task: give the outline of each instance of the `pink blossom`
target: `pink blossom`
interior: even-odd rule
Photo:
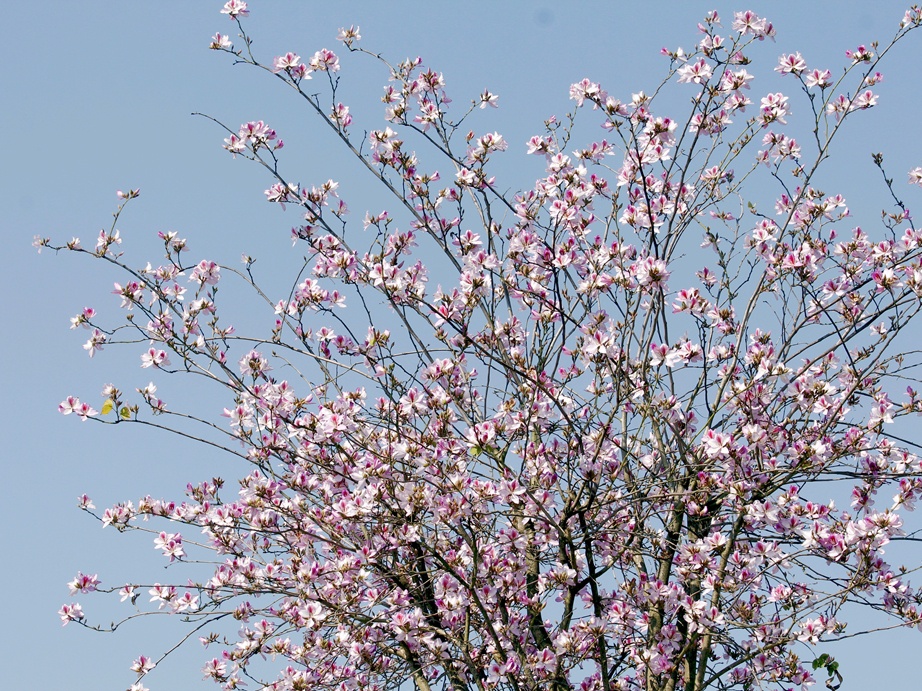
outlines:
[[[697,62],[687,64],[677,70],[678,78],[678,83],[689,83],[702,84],[708,81],[712,74],[712,69],[708,63],[703,59],[699,59]]]
[[[67,584],[71,595],[79,593],[89,593],[97,590],[100,581],[97,575],[88,575],[78,572],[75,578]]]
[[[852,106],[853,109],[866,109],[875,106],[878,101],[878,96],[869,90],[866,90],[854,98]]]
[[[773,93],[767,95],[761,99],[761,115],[764,126],[775,121],[786,124],[785,117],[791,113],[788,107],[788,97],[781,93]]]
[[[361,40],[360,27],[353,25],[348,28],[340,28],[337,36],[337,40],[343,43],[348,47],[352,47],[352,44]]]
[[[751,35],[757,37],[760,41],[767,37],[774,37],[774,28],[765,18],[761,18],[752,11],[735,12],[732,26],[733,30],[741,33],[741,35]]]
[[[170,361],[166,352],[166,351],[151,347],[141,355],[141,368],[158,367],[170,366]]]
[[[808,88],[813,88],[817,87],[824,89],[832,85],[831,72],[828,70],[813,69],[804,75],[804,82]]]
[[[170,562],[183,558],[185,554],[182,544],[182,536],[178,533],[168,533],[161,531],[154,541],[155,548],[161,550],[165,556],[169,557]]]
[[[81,621],[85,619],[85,616],[81,606],[78,602],[71,604],[66,604],[62,606],[58,613],[62,621],[62,625],[66,625],[72,621]]]
[[[256,350],[252,350],[240,359],[239,364],[241,374],[246,375],[250,375],[254,377],[262,377],[271,369],[267,359]]]
[[[219,282],[221,269],[214,261],[202,260],[193,270],[189,280],[198,283],[202,286],[206,285],[215,285]]]
[[[80,326],[86,329],[90,328],[90,323],[96,315],[95,310],[86,306],[81,313],[70,319],[71,327],[69,328],[74,329]]]
[[[213,658],[206,663],[202,670],[205,679],[212,678],[217,680],[221,680],[226,676],[227,670],[226,663],[222,660],[215,658]]]
[[[153,669],[157,665],[154,661],[146,656],[142,655],[135,660],[131,666],[131,670],[141,675],[146,674]]]
[[[497,101],[499,96],[485,89],[481,94],[479,104],[480,109],[484,109],[488,106],[494,108],[498,107]]]
[[[800,53],[799,52],[792,54],[784,55],[779,58],[779,63],[775,70],[781,74],[799,74],[806,70],[807,66]]]
[[[329,72],[331,73],[340,71],[339,58],[332,52],[325,48],[316,52],[311,58],[309,62],[310,70],[316,72]]]
[[[98,415],[98,412],[89,405],[72,396],[68,396],[63,402],[59,404],[58,408],[61,413],[65,415],[73,413],[80,417],[82,421],[86,421],[90,417]]]
[[[273,72],[278,73],[284,71],[295,69],[300,63],[300,58],[296,53],[289,52],[281,56],[275,58],[273,62]]]
[[[91,359],[97,351],[103,350],[103,344],[105,344],[107,340],[107,336],[103,332],[96,328],[94,328],[92,335],[83,346],[84,350],[86,350]]]
[[[570,98],[577,101],[577,106],[582,106],[586,100],[592,101],[597,106],[600,101],[604,102],[607,96],[598,84],[591,82],[587,78],[570,86]]]
[[[845,56],[853,61],[854,65],[860,62],[869,62],[874,58],[874,53],[868,49],[863,45],[859,45],[855,50],[845,50]]]
[[[229,51],[233,49],[233,45],[228,36],[217,33],[212,37],[209,48],[213,50],[225,50]]]
[[[244,17],[248,16],[249,12],[247,8],[247,3],[242,0],[227,0],[220,13],[229,15],[230,18]]]

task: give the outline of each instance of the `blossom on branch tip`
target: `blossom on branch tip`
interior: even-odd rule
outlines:
[[[193,269],[189,279],[192,282],[198,283],[200,286],[209,285],[216,285],[220,279],[220,266],[213,261],[203,260]]]
[[[77,398],[69,395],[65,400],[60,403],[58,407],[59,412],[65,415],[73,413],[80,417],[82,421],[86,421],[90,417],[98,415],[98,411],[92,408],[89,404],[83,403]]]
[[[792,54],[782,55],[779,59],[779,63],[775,70],[781,74],[801,74],[807,67],[806,63],[799,52]]]
[[[480,96],[479,105],[480,109],[484,109],[488,106],[495,108],[499,107],[497,101],[499,96],[485,89]]]
[[[100,583],[100,581],[97,575],[88,575],[78,572],[75,578],[67,584],[71,595],[79,593],[89,593],[95,591]]]
[[[74,603],[72,604],[64,604],[58,613],[62,621],[62,625],[66,625],[72,621],[81,621],[86,618],[80,604],[78,603]]]
[[[132,671],[142,675],[146,674],[152,670],[157,665],[154,661],[146,656],[140,655],[133,663],[130,668]]]
[[[805,74],[804,79],[805,85],[809,88],[819,87],[821,89],[825,89],[832,85],[832,76],[830,70],[825,70],[813,69]]]
[[[209,48],[213,50],[233,50],[233,44],[227,36],[217,32],[212,38]]]
[[[181,534],[177,533],[168,533],[161,531],[158,536],[154,538],[154,544],[155,548],[161,550],[165,556],[169,557],[170,563],[185,556]]]
[[[81,313],[70,319],[71,329],[76,329],[79,325],[86,329],[90,329],[90,322],[96,314],[95,310],[93,308],[85,307]]]
[[[245,17],[249,15],[249,11],[246,2],[242,0],[228,0],[223,7],[221,11],[222,14],[227,14],[230,18]]]
[[[845,56],[853,61],[853,65],[861,62],[869,62],[874,58],[874,53],[863,45],[859,45],[855,50],[845,50]]]
[[[311,71],[318,72],[337,72],[340,70],[339,59],[332,51],[324,48],[316,52],[309,61],[309,67]]]
[[[760,17],[753,12],[747,11],[734,13],[734,20],[732,26],[733,30],[739,32],[742,36],[751,35],[761,40],[767,37],[774,38],[775,32],[773,25],[764,18]]]
[[[678,78],[678,83],[689,83],[702,84],[708,81],[712,75],[712,69],[705,59],[700,59],[694,63],[689,63],[685,65],[677,70]]]
[[[311,79],[308,67],[300,62],[300,58],[296,53],[289,52],[284,55],[275,58],[273,64],[273,72],[277,74],[281,72],[287,72],[293,79],[298,80]]]
[[[355,42],[361,41],[360,26],[353,25],[347,28],[340,28],[336,39],[349,47]]]
[[[866,109],[877,105],[878,100],[878,96],[869,90],[867,90],[855,97],[852,107],[855,109]]]
[[[160,350],[153,348],[149,348],[146,352],[141,355],[141,368],[169,366],[171,364],[167,354],[164,350]]]

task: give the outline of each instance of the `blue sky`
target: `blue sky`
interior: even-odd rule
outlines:
[[[356,218],[374,206],[375,193],[287,92],[271,79],[206,49],[214,32],[235,33],[219,1],[155,2],[32,0],[4,7],[6,61],[0,76],[4,146],[0,167],[0,230],[8,248],[3,280],[4,368],[0,416],[5,442],[2,497],[7,510],[7,551],[2,577],[7,630],[0,660],[5,688],[122,689],[130,684],[129,662],[140,653],[156,654],[181,633],[175,621],[140,622],[112,636],[61,627],[55,612],[69,598],[65,584],[79,570],[100,574],[106,584],[153,577],[163,565],[146,540],[105,532],[75,509],[76,496],[87,491],[100,507],[145,494],[179,497],[186,482],[221,473],[231,479],[236,469],[218,455],[144,431],[79,423],[56,413],[56,404],[69,393],[93,397],[107,381],[117,381],[128,389],[146,384],[151,375],[137,368],[136,353],[106,351],[90,362],[81,347],[83,335],[67,331],[68,319],[86,305],[109,309],[117,304],[109,292],[116,277],[72,256],[37,255],[30,246],[32,235],[79,236],[88,244],[110,220],[117,188],[141,187],[142,195],[121,226],[137,263],[157,257],[156,231],[176,230],[189,239],[194,253],[235,264],[243,251],[259,256],[262,267],[291,260],[288,230],[297,217],[264,202],[265,175],[221,150],[224,134],[212,123],[189,113],[203,111],[232,125],[263,118],[286,140],[286,160],[303,182],[342,181]],[[325,3],[255,1],[248,27],[264,60],[291,49],[306,56],[323,47],[339,51],[335,38],[339,26],[360,24],[365,46],[396,60],[418,55],[446,76],[449,91],[460,104],[487,88],[499,94],[501,109],[478,115],[478,128],[501,131],[509,142],[507,187],[528,187],[541,172],[524,155],[524,142],[548,116],[568,110],[568,85],[587,76],[621,98],[656,85],[667,66],[658,49],[694,45],[696,22],[713,6],[728,20],[745,5],[718,3],[525,2]],[[883,150],[892,175],[901,183],[908,169],[922,164],[917,122],[922,109],[918,64],[920,34],[897,49],[885,67],[880,102],[840,145],[827,192],[842,192],[856,210],[870,186],[870,152]],[[810,65],[839,69],[845,48],[890,38],[905,4],[890,1],[813,3],[757,2],[748,7],[774,21],[779,38],[753,50],[764,76],[779,54],[800,50]],[[855,640],[833,652],[846,662],[846,691],[868,687],[908,688],[918,680],[910,662],[922,639],[906,631]],[[351,63],[342,80],[356,111],[377,116],[386,75],[371,63]],[[194,646],[148,678],[152,690],[200,688],[201,650]],[[86,610],[108,611],[101,598],[81,597]],[[771,74],[755,92],[788,87]],[[201,403],[216,405],[203,393]]]

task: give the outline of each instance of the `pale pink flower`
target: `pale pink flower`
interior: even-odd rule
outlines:
[[[257,350],[252,350],[240,359],[239,364],[241,374],[246,375],[251,375],[255,377],[264,376],[271,368],[267,359],[260,354]]]
[[[81,605],[78,603],[69,604],[64,604],[58,613],[62,621],[62,625],[66,625],[72,621],[80,621],[86,618],[85,617]]]
[[[152,347],[146,352],[141,355],[141,367],[144,368],[168,366],[170,363],[167,353],[163,350],[159,350]]]
[[[677,70],[678,78],[678,83],[690,83],[701,84],[708,81],[712,75],[712,68],[704,59],[700,59],[694,63],[687,64]]]
[[[193,270],[189,280],[198,283],[203,286],[206,284],[211,285],[216,285],[220,279],[220,267],[214,261],[202,260]]]
[[[80,326],[86,329],[90,328],[89,323],[96,314],[95,310],[86,306],[81,313],[70,319],[71,327],[69,328],[74,329]]]
[[[169,557],[170,563],[185,556],[182,544],[182,536],[178,533],[168,533],[161,531],[158,536],[154,538],[154,544],[155,548],[161,550],[165,556]]]
[[[607,94],[601,88],[599,84],[594,83],[587,79],[584,79],[579,82],[572,84],[569,91],[571,100],[577,100],[577,106],[582,106],[585,101],[588,100],[596,104],[607,99]]]
[[[209,678],[220,679],[226,676],[226,672],[227,670],[225,662],[216,658],[214,658],[207,662],[202,669],[205,678]]]
[[[85,421],[90,417],[98,415],[98,411],[92,408],[89,404],[83,403],[77,398],[69,395],[58,407],[59,412],[65,415],[73,413]]]
[[[292,52],[289,52],[283,55],[275,57],[273,63],[273,73],[277,73],[295,68],[300,64],[300,56]]]
[[[130,669],[135,672],[142,675],[147,673],[153,669],[157,665],[154,661],[146,656],[140,655],[133,663]]]
[[[324,48],[316,52],[309,61],[309,66],[312,71],[318,72],[322,71],[331,72],[337,72],[340,70],[339,59],[332,51]]]
[[[92,575],[88,575],[78,572],[75,578],[67,584],[71,595],[79,593],[89,593],[97,590],[97,587],[101,582],[96,574]]]
[[[813,69],[805,74],[804,81],[807,87],[810,88],[818,87],[824,89],[832,85],[832,76],[830,70],[825,70]]]
[[[853,63],[865,62],[869,62],[874,58],[874,53],[863,45],[859,45],[855,50],[845,50],[845,56],[853,61]]]
[[[92,335],[82,347],[88,352],[89,357],[93,358],[95,352],[103,350],[103,344],[106,343],[107,338],[105,334],[98,329],[94,329]]]
[[[336,39],[349,47],[355,42],[361,41],[360,26],[353,25],[348,28],[340,28]]]
[[[230,18],[244,17],[248,16],[249,12],[246,1],[241,0],[229,0],[225,4],[221,11],[222,14],[227,14]]]
[[[784,55],[779,58],[779,63],[775,70],[781,74],[799,74],[805,70],[807,66],[800,53],[798,52],[792,54]]]
[[[232,50],[233,45],[227,36],[217,33],[212,38],[209,48],[213,50]]]
[[[868,89],[855,98],[852,107],[855,109],[865,109],[870,108],[876,105],[878,101],[878,96]]]
[[[732,26],[733,30],[738,32],[742,35],[753,35],[761,40],[767,37],[774,37],[774,28],[765,18],[761,18],[753,12],[748,10],[743,12],[735,12]]]
[[[761,99],[761,110],[763,125],[776,121],[786,125],[785,116],[789,115],[790,111],[788,105],[788,97],[781,93],[770,93]]]
[[[223,148],[231,152],[235,157],[237,153],[240,153],[246,150],[246,140],[239,138],[236,134],[232,134],[227,138],[225,138]]]
[[[665,261],[651,257],[647,257],[633,265],[632,270],[639,286],[649,289],[665,289],[667,281],[670,275]]]
[[[484,109],[488,106],[495,108],[499,107],[498,106],[497,101],[499,96],[485,89],[480,96],[479,108]]]

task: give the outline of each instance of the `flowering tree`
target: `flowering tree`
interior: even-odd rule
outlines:
[[[776,31],[754,12],[738,12],[726,28],[709,12],[694,51],[664,51],[669,70],[658,91],[620,101],[588,78],[570,87],[575,109],[526,143],[547,168],[533,186],[511,195],[490,165],[508,146],[501,134],[469,132],[464,122],[474,109],[497,106],[497,96],[486,90],[460,112],[450,109],[443,76],[416,59],[393,65],[361,46],[356,26],[338,35],[347,52],[388,65],[384,128],[361,131],[338,96],[340,58],[325,48],[306,59],[290,52],[262,62],[245,30],[246,2],[231,0],[221,10],[237,25],[238,38],[215,34],[210,48],[276,76],[393,197],[392,209],[366,212],[358,230],[333,180],[312,187],[297,185],[282,164],[282,140],[262,121],[227,130],[225,149],[264,168],[271,180],[267,201],[297,207],[304,219],[291,238],[309,256],[282,296],[264,292],[248,255],[242,269],[188,257],[186,240],[161,232],[166,258],[137,269],[123,256],[117,222],[138,191],[121,192],[114,223],[91,248],[37,237],[37,246],[71,251],[117,267],[123,320],[107,321],[86,307],[71,325],[89,330],[88,355],[117,344],[140,350],[140,365],[160,375],[200,376],[224,391],[223,419],[166,404],[153,383],[131,394],[107,384],[99,403],[68,396],[59,410],[93,423],[154,425],[242,458],[252,469],[230,489],[221,478],[188,485],[183,501],[146,497],[98,511],[84,494],[80,508],[118,531],[151,533],[175,580],[112,585],[80,572],[69,585],[72,593],[120,593],[128,620],[156,611],[178,615],[208,648],[203,673],[223,688],[314,689],[677,689],[784,688],[842,681],[837,662],[817,644],[855,634],[843,618],[857,605],[884,610],[896,626],[922,626],[922,591],[908,580],[919,564],[890,565],[884,547],[912,535],[903,518],[922,493],[922,460],[898,434],[902,416],[922,413],[922,398],[912,387],[920,356],[907,334],[922,297],[922,238],[891,179],[882,177],[893,204],[866,231],[854,225],[843,197],[820,191],[821,171],[844,124],[877,104],[878,64],[894,44],[922,25],[920,8],[908,9],[890,44],[847,50],[843,69],[813,68],[798,53],[781,56],[774,69],[787,77],[793,92],[757,95],[747,50]],[[275,325],[259,336],[237,332],[219,285],[239,280],[263,301]],[[673,87],[692,99],[682,113],[661,114],[657,103]],[[60,610],[61,621],[100,630],[74,601]],[[132,665],[139,691],[159,659],[141,655]],[[792,101],[807,121],[793,138]],[[910,182],[922,185],[922,167],[909,171]],[[601,124],[604,140],[587,134]]]

